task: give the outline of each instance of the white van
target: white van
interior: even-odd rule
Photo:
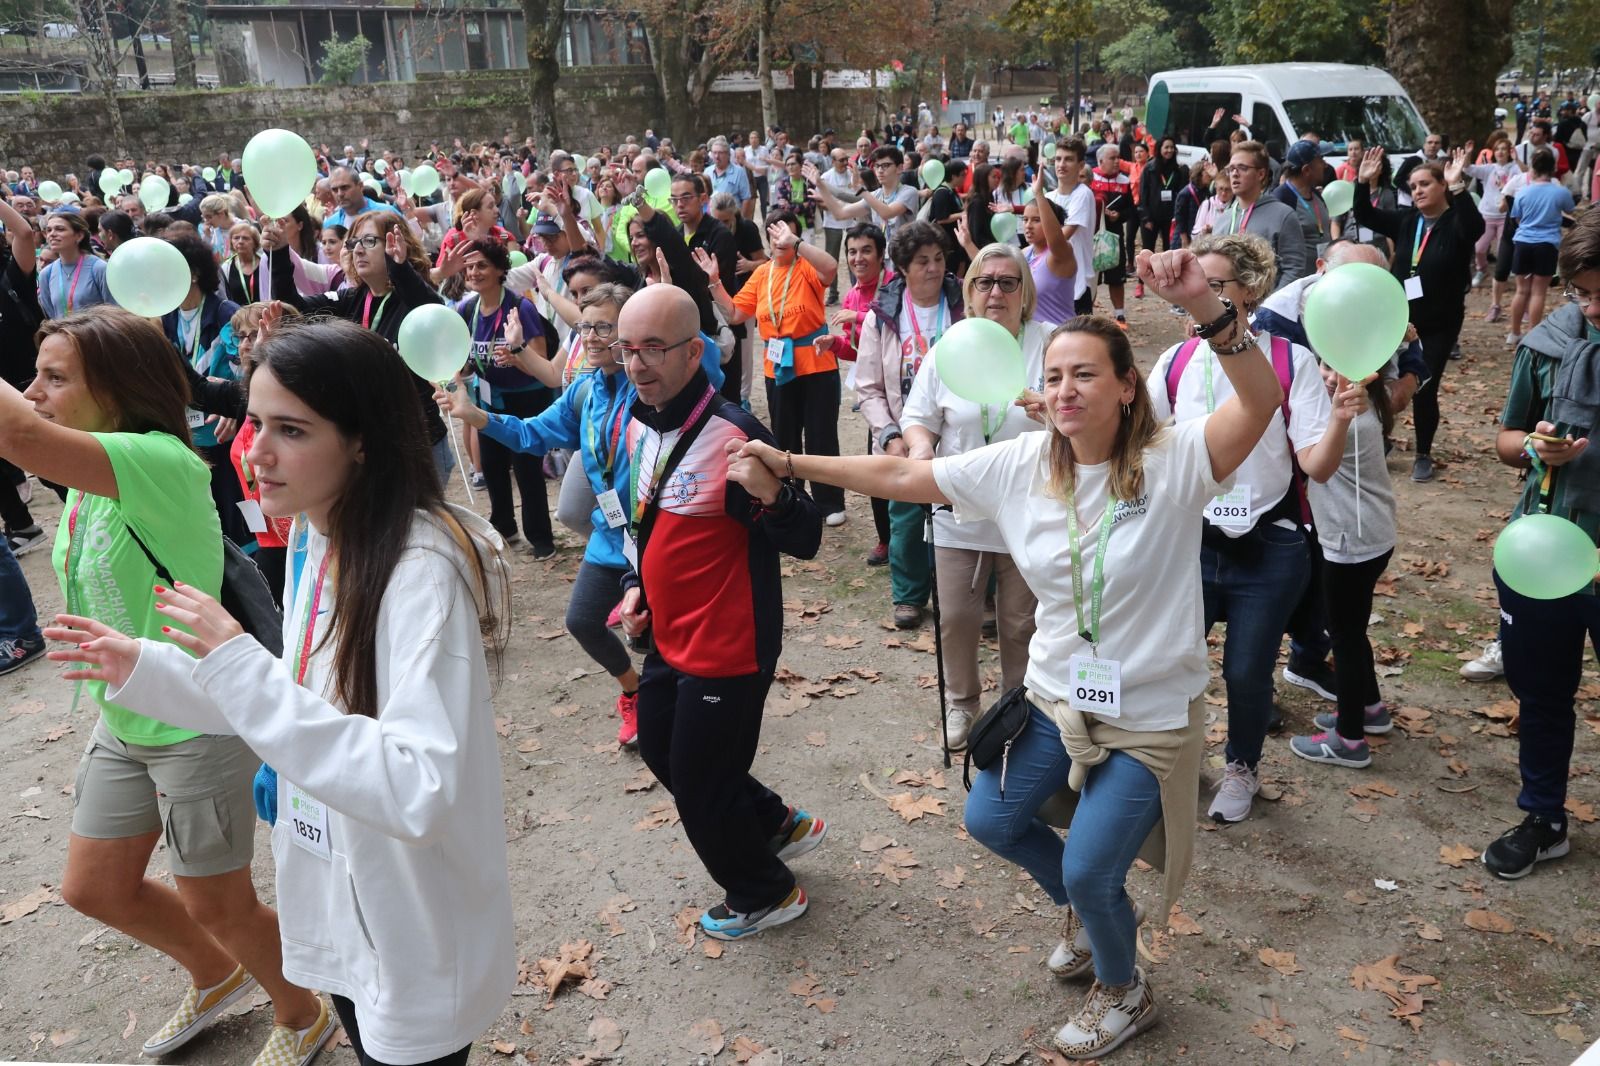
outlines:
[[[1209,150],[1205,135],[1213,126],[1213,116],[1221,110],[1218,138],[1225,138],[1239,125],[1234,116],[1243,118],[1252,138],[1265,144],[1274,159],[1281,161],[1288,146],[1308,132],[1318,133],[1331,164],[1341,162],[1349,138],[1358,137],[1368,146],[1383,145],[1394,163],[1421,150],[1427,127],[1406,92],[1390,74],[1376,67],[1326,63],[1282,63],[1181,69],[1157,73],[1150,78],[1150,94],[1163,85],[1169,102],[1163,129],[1149,129],[1152,136],[1173,136],[1178,142],[1180,160],[1189,165]]]

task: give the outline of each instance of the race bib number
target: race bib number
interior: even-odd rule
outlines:
[[[1121,710],[1120,683],[1120,661],[1085,655],[1070,657],[1069,664],[1070,689],[1068,703],[1071,708],[1083,713],[1091,713],[1108,718],[1120,717]]]
[[[598,494],[596,498],[609,528],[618,528],[626,524],[626,517],[616,489],[609,489]]]
[[[781,338],[767,341],[765,348],[765,358],[774,367],[781,365],[784,352],[784,343]]]
[[[1171,190],[1163,189],[1160,193],[1160,200],[1163,202],[1171,202],[1173,199],[1173,194]]]
[[[1404,286],[1405,295],[1408,301],[1413,301],[1423,298],[1423,286],[1421,277],[1414,275],[1405,279]]]
[[[192,430],[200,428],[205,425],[206,416],[204,412],[193,408],[188,408],[186,411],[186,419],[188,427]]]
[[[265,533],[268,529],[268,524],[259,502],[255,500],[247,499],[237,503],[248,530],[255,534]]]
[[[1369,243],[1373,241],[1375,237],[1374,231],[1366,227],[1357,227],[1357,240],[1363,243]]]
[[[1212,499],[1203,512],[1206,520],[1217,526],[1247,529],[1252,525],[1252,506],[1250,485],[1238,484],[1231,491]]]
[[[287,818],[290,837],[294,844],[311,854],[326,860],[332,859],[328,835],[327,812],[326,805],[313,798],[291,782],[285,781],[288,802],[287,807],[279,816]]]

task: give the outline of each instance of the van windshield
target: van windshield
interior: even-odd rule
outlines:
[[[1337,151],[1345,149],[1350,139],[1358,137],[1368,146],[1381,145],[1391,153],[1410,153],[1420,149],[1425,135],[1423,125],[1411,104],[1403,97],[1375,95],[1284,100],[1283,108],[1297,136],[1311,130],[1320,135],[1322,143]]]

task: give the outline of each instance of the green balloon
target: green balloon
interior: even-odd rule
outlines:
[[[193,200],[193,196],[188,193],[183,193],[179,195],[178,200],[179,205],[185,205],[189,203]]]
[[[1013,244],[1018,231],[1018,216],[1011,212],[991,215],[990,222],[991,232],[996,242],[1004,244]]]
[[[510,264],[514,268],[524,265],[529,261],[527,257],[521,250],[512,250],[509,255]]]
[[[1327,364],[1354,383],[1383,368],[1403,340],[1409,320],[1409,305],[1402,286],[1387,269],[1370,263],[1348,263],[1328,271],[1315,285],[1311,286],[1304,302],[1303,321],[1313,351]]]
[[[580,176],[587,171],[588,161],[582,154],[572,153],[572,159]]]
[[[1322,191],[1322,197],[1331,217],[1337,218],[1349,212],[1352,208],[1356,189],[1352,182],[1345,180],[1338,180],[1328,184]]]
[[[123,181],[119,172],[115,169],[107,167],[100,172],[98,183],[102,192],[109,196],[117,194],[123,186]]]
[[[467,323],[454,309],[444,304],[428,304],[411,310],[402,322],[398,334],[398,345],[402,358],[415,374],[427,381],[439,384],[447,382],[467,363],[472,339]]]
[[[1550,514],[1538,513],[1523,516],[1510,522],[1496,540],[1493,551],[1494,570],[1505,584],[1516,592],[1533,599],[1558,599],[1589,589],[1600,569],[1600,556],[1588,535],[1572,521]]]
[[[182,253],[173,245],[162,239],[151,237],[138,237],[121,244],[114,250],[107,264],[106,278],[111,297],[122,307],[142,317],[157,318],[177,308],[189,294],[192,279],[190,268]]]
[[[380,178],[385,174],[388,168],[388,164],[385,160],[380,158],[373,162],[373,170]]]
[[[269,218],[287,217],[310,195],[319,176],[315,154],[302,137],[288,130],[269,128],[258,133],[248,142],[242,155],[242,174],[257,205]]]
[[[122,168],[118,173],[122,186],[132,186],[134,175],[132,170],[127,168]]]
[[[649,171],[645,176],[644,184],[647,194],[653,201],[667,198],[670,194],[670,188],[672,181],[671,175],[663,168],[657,168]]]
[[[165,208],[169,202],[171,187],[167,180],[158,175],[146,175],[139,188],[139,198],[146,212],[156,212]]]
[[[988,319],[975,317],[961,320],[947,329],[933,348],[938,377],[958,396],[981,405],[1004,406],[1016,399],[1026,388],[1026,371],[1019,343],[1005,327]]]
[[[426,197],[431,195],[441,184],[440,176],[435,168],[427,164],[423,164],[412,171],[410,177],[411,185],[408,191],[418,197]]]
[[[208,183],[216,179],[216,170],[212,167],[207,166],[203,169],[201,173],[202,178]]]
[[[56,181],[46,180],[39,183],[37,190],[39,199],[46,203],[53,204],[59,202],[62,196],[62,188]]]
[[[925,186],[930,189],[936,189],[944,182],[946,171],[943,163],[939,159],[931,158],[923,163],[919,170]]]
[[[1045,159],[1052,159],[1056,153],[1057,149],[1056,143],[1052,141],[1047,141],[1042,145],[1040,154]]]

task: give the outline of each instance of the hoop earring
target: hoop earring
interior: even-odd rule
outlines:
[[[1130,416],[1131,412],[1131,406],[1127,403],[1123,403],[1121,406],[1123,418]]]

